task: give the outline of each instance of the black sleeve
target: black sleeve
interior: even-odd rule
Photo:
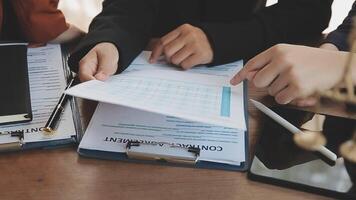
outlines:
[[[109,42],[114,44],[119,50],[119,68],[117,72],[118,73],[124,70],[141,51],[143,50],[152,34],[153,19],[155,15],[157,6],[155,0],[105,0],[103,3],[103,11],[90,23],[89,32],[78,45],[69,58],[68,63],[72,70],[76,72],[78,71],[78,64],[82,57],[86,55],[89,50],[93,48],[97,44],[103,42]]]
[[[353,22],[352,23],[352,19],[355,15],[356,17],[356,3],[354,3],[351,10],[348,15],[345,19],[342,24],[338,26],[338,28],[334,31],[328,34],[327,39],[326,37],[325,43],[331,43],[335,45],[340,51],[348,51],[350,48],[348,42],[348,36],[351,31]]]
[[[332,0],[280,0],[277,4],[261,9],[254,14],[247,20],[239,22],[226,24],[210,23],[201,24],[200,26],[207,35],[211,43],[214,52],[213,65],[221,64],[231,62],[242,58],[247,59],[268,48],[278,43],[298,43],[308,39],[318,37],[327,26],[331,16],[331,8]]]

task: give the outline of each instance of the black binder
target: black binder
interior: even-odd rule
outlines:
[[[23,122],[27,122],[32,120],[32,114],[29,83],[27,60],[27,43],[2,43],[0,46],[0,61],[1,65],[2,75],[0,79],[1,96],[0,105],[0,124],[6,124]]]

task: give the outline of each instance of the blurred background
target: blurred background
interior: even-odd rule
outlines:
[[[64,13],[67,18],[67,21],[78,26],[83,30],[87,31],[91,20],[100,12],[102,7],[101,4],[103,0],[60,0],[59,7]],[[332,18],[328,28],[323,33],[327,33],[335,29],[342,21],[346,16],[351,7],[354,0],[334,0],[332,8]],[[273,5],[279,0],[267,0],[267,6]]]

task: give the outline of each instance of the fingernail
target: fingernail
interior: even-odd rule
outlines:
[[[103,73],[99,73],[95,75],[95,78],[102,81],[104,81],[109,77],[105,74]]]

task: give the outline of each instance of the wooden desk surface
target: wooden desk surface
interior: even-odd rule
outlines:
[[[90,159],[80,157],[76,152],[76,148],[64,148],[53,150],[34,150],[10,153],[0,155],[0,199],[29,200],[83,199],[87,200],[98,199],[198,199],[206,200],[221,199],[325,199],[325,197],[248,180],[245,173],[214,170],[185,168],[145,164],[137,164],[124,162]],[[261,114],[250,105],[249,109],[250,145],[250,150],[253,151],[257,139],[258,121]],[[96,104],[90,102],[81,105],[84,124],[87,123]],[[250,87],[249,92],[250,97],[260,99],[264,97],[265,93]]]

